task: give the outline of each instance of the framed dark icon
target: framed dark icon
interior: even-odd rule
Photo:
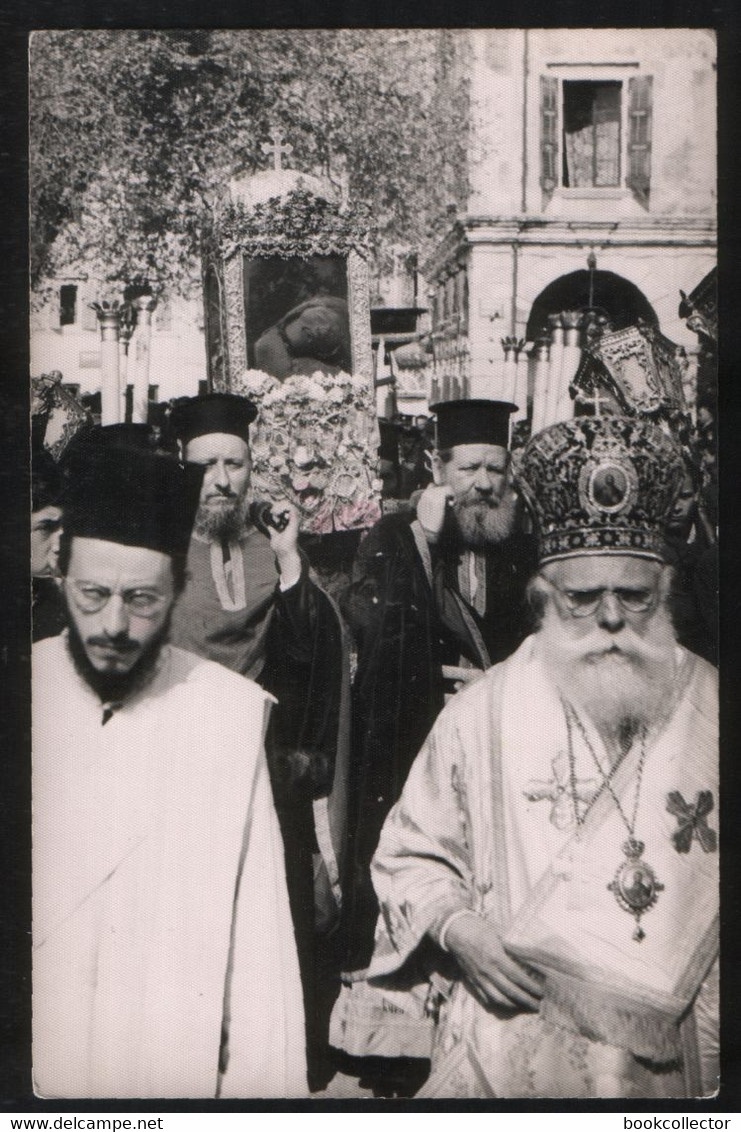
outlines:
[[[352,344],[348,306],[347,259],[340,255],[316,255],[305,258],[276,256],[251,258],[245,252],[243,260],[244,309],[248,368],[262,370],[281,381],[294,374],[352,372]]]

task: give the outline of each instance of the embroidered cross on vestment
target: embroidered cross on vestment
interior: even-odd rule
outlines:
[[[712,791],[698,791],[694,805],[686,802],[679,791],[670,792],[667,796],[667,811],[678,819],[678,828],[672,834],[672,842],[679,853],[689,853],[693,840],[699,841],[704,852],[714,852],[717,847],[717,834],[707,825],[707,815],[715,808]]]
[[[561,750],[552,761],[553,778],[548,781],[533,779],[527,785],[523,793],[529,801],[537,802],[543,800],[552,801],[552,806],[549,821],[559,830],[566,829],[574,823],[578,816],[575,810],[577,803],[583,803],[586,810],[601,788],[595,779],[575,779],[572,783],[568,756]]]

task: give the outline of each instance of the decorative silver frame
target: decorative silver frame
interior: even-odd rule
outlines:
[[[215,270],[222,296],[222,331],[225,350],[225,380],[219,380],[209,371],[209,380],[215,390],[228,391],[234,379],[248,369],[247,356],[246,314],[244,300],[244,257],[255,258],[280,255],[286,258],[307,258],[314,255],[339,255],[346,260],[348,312],[350,326],[353,376],[364,377],[373,389],[373,366],[370,313],[370,291],[368,259],[368,235],[357,216],[350,210],[346,212],[332,206],[325,213],[327,230],[297,234],[295,227],[288,237],[280,223],[284,216],[290,216],[293,199],[289,193],[287,197],[271,199],[264,211],[246,212],[241,206],[227,205],[204,235],[202,258],[202,277],[205,304],[205,280],[210,269]]]

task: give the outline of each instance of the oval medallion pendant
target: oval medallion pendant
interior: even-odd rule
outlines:
[[[622,848],[627,859],[619,865],[612,882],[606,886],[615,896],[618,903],[623,910],[634,916],[636,923],[636,930],[633,935],[633,939],[639,942],[646,937],[640,925],[640,917],[657,902],[659,892],[663,891],[664,885],[659,882],[653,869],[640,858],[645,848],[644,843],[631,837],[624,844]]]

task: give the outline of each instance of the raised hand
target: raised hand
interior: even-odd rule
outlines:
[[[426,538],[431,542],[437,541],[443,526],[448,501],[454,497],[452,489],[447,485],[429,484],[419,498],[417,505],[417,517],[423,528]]]
[[[301,568],[301,562],[298,550],[299,518],[299,513],[297,508],[287,500],[277,500],[271,504],[271,509],[274,514],[288,513],[288,523],[281,532],[271,527],[267,528],[270,544],[276,556],[279,571],[284,582],[296,580],[300,574]]]

